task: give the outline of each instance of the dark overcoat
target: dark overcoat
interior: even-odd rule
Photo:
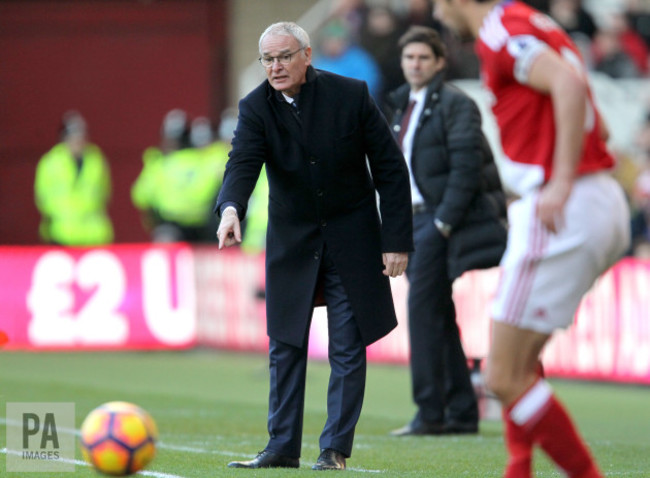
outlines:
[[[237,203],[241,219],[263,164],[266,168],[269,185],[269,211],[266,254],[266,290],[267,332],[271,338],[296,346],[304,346],[312,314],[319,267],[325,245],[333,260],[349,298],[363,341],[367,346],[385,335],[397,325],[389,280],[383,273],[382,252],[409,252],[413,249],[411,203],[408,172],[401,152],[384,117],[370,96],[365,83],[308,67],[307,82],[301,86],[299,97],[300,115],[296,116],[266,80],[239,103],[239,117],[216,208],[219,212],[225,202]]]
[[[416,126],[411,155],[411,168],[418,188],[424,199],[428,209],[435,212],[435,217],[453,228],[448,241],[448,274],[450,279],[456,279],[469,270],[494,267],[498,265],[506,247],[507,237],[507,220],[506,199],[491,149],[481,129],[481,115],[475,102],[458,88],[444,81],[444,72],[440,72],[432,80],[427,88],[425,104]],[[389,94],[389,106],[393,107],[392,130],[398,135],[404,110],[409,100],[410,85],[406,84]]]

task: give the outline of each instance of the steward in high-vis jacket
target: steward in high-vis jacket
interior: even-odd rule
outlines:
[[[203,241],[214,238],[214,225],[209,221],[214,217],[211,213],[213,204],[218,193],[229,149],[224,143],[216,142],[202,148],[187,148],[176,151],[162,159],[162,166],[158,169],[157,181],[156,208],[162,223],[176,227],[179,235],[176,240],[195,241]]]
[[[41,238],[45,243],[73,246],[90,246],[111,243],[114,237],[113,227],[107,212],[107,208],[111,191],[111,182],[109,166],[101,150],[95,145],[88,142],[86,122],[78,112],[69,112],[64,115],[62,130],[62,142],[56,145],[42,157],[37,166],[35,181],[35,201],[42,217],[39,230]]]
[[[131,189],[134,205],[149,216],[152,230],[152,240],[156,242],[172,242],[176,241],[203,242],[215,240],[214,231],[217,225],[212,211],[220,186],[230,146],[222,141],[214,141],[210,121],[204,117],[198,117],[193,122],[188,138],[179,141],[176,149],[165,152],[157,148],[147,148],[143,158],[143,170]]]

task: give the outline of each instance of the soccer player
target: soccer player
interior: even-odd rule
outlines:
[[[500,129],[502,147],[506,157],[501,172],[503,182],[519,196],[509,207],[510,230],[507,248],[501,263],[503,272],[492,309],[492,343],[488,360],[487,385],[500,399],[504,408],[505,436],[509,459],[505,472],[507,478],[531,477],[532,447],[538,444],[569,477],[594,478],[603,476],[567,413],[539,372],[539,356],[554,329],[569,327],[582,297],[594,283],[595,279],[617,261],[629,245],[629,213],[622,189],[607,172],[615,163],[606,146],[607,131],[594,105],[580,55],[569,37],[547,16],[518,1],[506,0],[436,0],[435,16],[459,34],[469,34],[475,37],[483,81],[493,96],[493,111]]]

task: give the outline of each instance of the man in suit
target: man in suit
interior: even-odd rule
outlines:
[[[410,284],[408,304],[411,357],[412,394],[418,410],[413,420],[405,426],[391,433],[396,436],[477,433],[479,417],[477,403],[460,338],[452,292],[453,281],[467,270],[497,266],[505,248],[507,235],[505,197],[491,151],[481,129],[481,116],[475,102],[457,88],[444,82],[446,66],[446,48],[437,32],[429,27],[413,26],[400,38],[401,64],[406,83],[391,94],[389,98],[394,109],[393,128],[399,139],[411,174],[415,250],[410,256],[406,273]]]
[[[322,297],[328,308],[330,378],[327,403],[327,419],[319,441],[321,453],[313,468],[317,470],[344,469],[351,450],[364,395],[366,371],[366,346],[386,335],[397,323],[388,279],[404,273],[412,246],[412,222],[408,172],[401,153],[382,114],[369,95],[366,83],[311,68],[312,53],[307,33],[295,23],[283,22],[270,25],[262,34],[259,42],[260,60],[268,78],[239,103],[239,118],[216,209],[222,219],[217,233],[221,249],[241,241],[240,221],[245,217],[247,203],[262,168],[265,164],[269,186],[269,209],[266,256],[267,332],[269,336],[270,384],[268,427],[270,438],[265,449],[252,460],[229,463],[230,467],[249,468],[298,467],[301,448],[308,335],[315,299]]]

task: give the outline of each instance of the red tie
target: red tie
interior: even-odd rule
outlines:
[[[402,145],[403,139],[407,131],[412,113],[416,102],[415,100],[411,99],[403,116],[401,123],[401,127],[398,138],[398,142],[401,147]]]

